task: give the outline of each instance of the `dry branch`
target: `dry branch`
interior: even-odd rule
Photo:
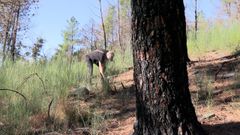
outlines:
[[[126,88],[122,82],[121,83],[121,84],[124,90],[126,89]]]
[[[225,62],[221,64],[220,68],[216,71],[215,76],[215,82],[217,79],[217,77],[219,73],[220,73],[223,68],[223,66],[228,62]]]
[[[48,118],[49,122],[51,122],[51,118],[50,113],[51,107],[54,100],[55,99],[52,99],[49,104],[48,107]]]
[[[0,89],[0,91],[10,91],[16,93],[24,98],[25,101],[28,99],[21,93],[15,90],[9,89]]]
[[[21,84],[17,86],[16,90],[20,89],[28,80],[35,76],[41,81],[44,91],[46,91],[46,89],[43,79],[37,74],[39,73],[34,73],[32,74],[31,74],[28,76],[24,78],[24,80],[20,83]]]

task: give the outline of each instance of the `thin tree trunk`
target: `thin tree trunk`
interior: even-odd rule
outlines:
[[[121,37],[121,22],[120,9],[120,0],[118,0],[118,8],[117,6],[118,10],[118,35],[119,45],[122,51],[122,49],[123,49]]]
[[[197,40],[198,24],[198,3],[197,2],[199,1],[195,0],[195,40]]]
[[[9,27],[10,23],[9,25],[10,21],[8,19],[7,23],[7,27],[6,25],[5,32],[3,33],[5,33],[4,37],[3,46],[3,53],[2,64],[4,64],[6,57],[6,51],[7,41],[9,37]]]
[[[107,40],[105,26],[103,16],[102,5],[101,0],[99,0],[100,10],[101,17],[102,25],[103,32],[104,40],[104,49],[107,49]]]
[[[204,135],[206,134],[197,119],[194,107],[191,101],[191,97],[188,86],[187,66],[186,68],[187,60],[186,33],[186,24],[185,20],[183,0],[136,0],[132,0],[132,39],[134,63],[134,79],[136,87],[137,121],[134,132],[135,135],[176,135],[180,134],[185,135]]]
[[[232,15],[231,10],[231,2],[225,2],[226,12],[229,17],[230,19]]]
[[[12,38],[11,39],[12,35],[12,34],[10,35],[11,24],[12,26],[13,24],[12,16],[13,14],[13,6],[12,4],[10,9],[9,9],[10,11],[8,15],[7,24],[6,22],[5,32],[3,44],[3,53],[2,64],[4,64],[5,60],[7,56],[6,56],[9,51],[8,51],[9,49],[8,48],[10,47],[10,43]]]
[[[71,35],[71,43],[69,47],[70,50],[69,55],[70,53],[69,60],[70,58],[69,63],[70,63],[69,66],[70,71],[72,66],[73,60],[74,46],[74,41],[73,34],[73,30],[72,28]]]
[[[123,60],[124,62],[125,57],[124,52],[125,54],[125,49],[123,45],[121,35],[122,37],[121,32],[121,17],[120,4],[120,0],[118,0],[118,35],[119,45],[123,55],[122,54]]]
[[[238,1],[236,1],[237,11],[237,19],[240,20],[240,2]]]
[[[11,47],[13,40],[15,26],[15,22],[16,18],[14,17],[14,13],[12,13],[12,17],[13,15],[11,22],[10,20],[11,25],[10,23],[11,26],[9,32],[9,36],[7,42],[7,44],[6,49],[7,47],[6,54],[10,56],[11,56]]]
[[[94,43],[93,39],[94,35],[94,24],[92,22],[91,31],[91,37],[90,41],[91,51],[93,51],[95,49],[97,48],[94,48]]]
[[[15,55],[16,51],[15,53],[16,47],[16,45],[17,35],[19,22],[20,10],[21,7],[20,2],[17,8],[17,11],[15,17],[14,27],[13,32],[13,36],[11,50],[11,55],[12,61],[15,61]]]

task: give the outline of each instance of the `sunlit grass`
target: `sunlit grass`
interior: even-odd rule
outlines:
[[[109,75],[115,75],[124,71],[129,70],[127,69],[133,66],[133,59],[131,46],[127,46],[126,50],[124,51],[126,52],[123,52],[119,49],[115,50],[115,54],[113,62],[108,62],[107,67],[106,74]]]
[[[69,91],[73,86],[82,87],[88,87],[87,76],[88,72],[86,63],[82,60],[80,62],[76,60],[71,64],[63,56],[57,59],[45,62],[29,62],[21,60],[17,61],[16,63],[6,62],[4,66],[0,68],[0,89],[10,89],[15,90],[23,94],[26,98],[26,100],[21,96],[19,94],[8,91],[0,91],[0,120],[5,126],[4,130],[0,130],[0,134],[25,134],[31,126],[29,122],[31,117],[38,114],[47,114],[49,104],[52,99],[54,99],[54,105],[63,102],[67,97]],[[193,32],[188,32],[188,49],[190,57],[200,57],[210,51],[216,50],[229,53],[236,52],[240,44],[240,23],[235,22],[230,25],[218,24],[201,26],[198,32],[198,38],[196,41],[193,37]],[[106,75],[109,76],[116,75],[129,69],[128,68],[133,66],[132,51],[130,45],[129,45],[124,53],[117,49],[115,51],[114,61],[107,64]],[[99,80],[100,76],[97,66],[94,66],[94,75],[95,80]],[[92,126],[97,129],[97,123],[101,123],[102,120],[97,117],[90,120],[96,123]],[[207,82],[197,82],[202,85],[209,86],[209,77]],[[211,97],[206,97],[210,107],[212,103]],[[211,95],[209,92],[205,95]],[[211,88],[207,88],[203,88],[211,90]],[[200,93],[197,97],[200,98]],[[99,83],[100,81],[93,83]]]
[[[49,102],[53,99],[56,101],[61,98],[66,98],[67,93],[71,86],[80,83],[85,83],[86,69],[85,64],[81,62],[77,62],[73,63],[71,67],[66,63],[62,60],[57,60],[46,63],[33,63],[21,61],[14,63],[6,63],[5,66],[0,68],[0,74],[1,72],[0,81],[0,88],[4,89],[10,89],[15,90],[23,94],[26,98],[26,100],[22,97],[15,93],[8,91],[0,91],[0,99],[4,104],[3,108],[1,105],[0,118],[2,120],[4,120],[4,124],[9,125],[11,130],[7,130],[11,133],[18,133],[18,131],[23,131],[28,128],[29,117],[35,114],[47,112]]]
[[[193,31],[189,31],[188,36],[188,41],[187,39],[188,45],[188,50],[190,57],[200,57],[207,53],[207,52],[214,51],[218,51],[226,53],[231,53],[237,50],[235,49],[240,47],[240,33],[239,35],[240,30],[240,23],[238,22],[234,22],[232,23],[227,24],[214,23],[216,24],[201,25],[197,34],[197,40],[194,39],[194,33]]]
[[[20,95],[16,93],[9,91],[0,91],[0,103],[1,107],[0,114],[0,122],[4,123],[5,126],[4,131],[0,131],[0,134],[19,134],[25,134],[29,130],[31,126],[29,122],[31,117],[32,116],[40,114],[47,114],[49,104],[53,98],[54,100],[54,104],[56,104],[63,101],[67,98],[69,90],[73,87],[88,87],[89,85],[87,79],[87,75],[88,73],[86,64],[84,60],[80,61],[75,60],[71,65],[67,60],[63,58],[60,58],[46,62],[29,62],[21,60],[14,63],[10,62],[6,62],[0,69],[1,76],[0,77],[0,89],[9,89],[17,91],[21,93],[26,99],[26,100]],[[108,62],[107,67],[106,73],[108,76],[115,75],[123,71],[128,67],[132,66],[131,50],[130,49],[126,51],[125,60],[122,59],[122,55],[117,51],[115,54],[114,62]],[[98,67],[94,65],[94,70],[93,74],[94,78],[100,78]],[[98,83],[102,81],[100,81],[93,83]]]

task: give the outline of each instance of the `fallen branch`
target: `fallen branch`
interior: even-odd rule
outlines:
[[[45,92],[46,90],[46,88],[43,80],[36,72],[36,75],[39,79],[41,82]]]
[[[52,99],[49,104],[48,107],[48,121],[51,122],[51,118],[50,113],[51,107],[54,100],[55,99]]]
[[[227,62],[223,62],[225,63],[222,63],[220,68],[216,71],[215,76],[215,82],[217,79],[217,77],[220,72],[221,71],[223,67]]]
[[[25,101],[28,99],[21,93],[15,90],[9,89],[0,89],[0,91],[8,91],[16,93],[24,98]]]
[[[36,76],[41,82],[44,90],[46,93],[46,89],[43,79],[37,74],[39,73],[35,73],[31,74],[28,76],[24,78],[24,80],[20,83],[21,84],[17,86],[16,90],[19,90],[28,80],[34,76]]]
[[[114,91],[117,91],[117,89],[115,85],[113,85],[114,89]]]
[[[121,84],[124,90],[126,89],[126,88],[122,82],[121,83]]]

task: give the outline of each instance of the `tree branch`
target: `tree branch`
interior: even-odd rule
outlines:
[[[25,101],[28,99],[21,93],[15,90],[9,89],[0,89],[0,91],[8,91],[16,93],[24,98]]]

